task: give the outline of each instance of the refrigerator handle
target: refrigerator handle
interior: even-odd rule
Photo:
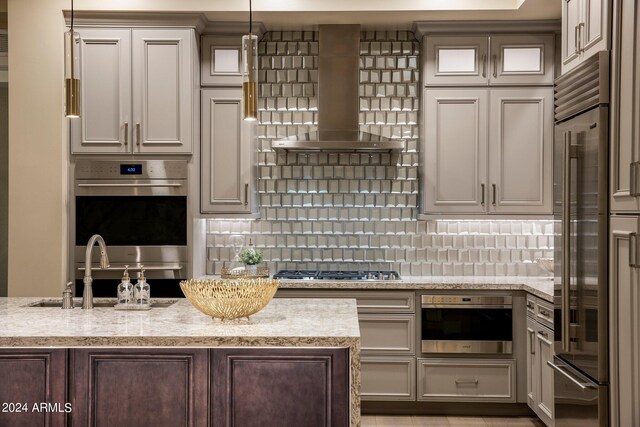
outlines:
[[[589,388],[595,388],[594,384],[590,383],[584,383],[575,378],[559,366],[550,361],[547,361],[547,365],[555,371],[559,373],[568,379],[576,385],[582,390],[585,390]]]
[[[563,164],[562,197],[562,277],[561,320],[561,342],[562,350],[566,352],[570,352],[570,264],[571,259],[570,246],[570,224],[571,182],[571,162],[572,136],[571,131],[566,131],[563,136]]]

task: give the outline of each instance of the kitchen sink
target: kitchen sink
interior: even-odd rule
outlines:
[[[24,307],[62,308],[62,299],[47,299],[28,304]],[[165,300],[155,300],[151,299],[151,308],[165,308],[169,307],[178,301],[177,299]],[[93,304],[94,308],[113,308],[117,302],[115,299],[111,300],[94,300]],[[83,302],[79,299],[74,299],[74,308],[80,308]]]

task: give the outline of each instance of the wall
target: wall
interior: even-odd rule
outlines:
[[[233,257],[229,242],[232,234],[242,234],[262,250],[271,269],[394,269],[405,275],[540,275],[545,274],[532,262],[535,258],[552,256],[553,230],[551,221],[416,221],[419,196],[419,133],[418,120],[420,104],[419,45],[409,31],[361,32],[360,81],[360,128],[364,131],[407,140],[407,149],[397,159],[385,154],[314,153],[310,154],[278,154],[271,150],[271,141],[275,138],[303,133],[314,129],[317,122],[317,32],[268,32],[259,45],[260,53],[259,193],[261,208],[261,221],[233,221],[207,220],[207,274],[218,273]]]
[[[6,83],[0,83],[0,297],[6,296],[8,291],[7,282],[8,239],[8,88]]]

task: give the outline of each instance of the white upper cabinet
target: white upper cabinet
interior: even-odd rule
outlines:
[[[539,85],[552,85],[554,78],[554,35],[497,35],[491,36],[490,77],[490,84],[495,85],[511,85],[516,84]]]
[[[425,134],[422,149],[424,159],[423,210],[425,214],[530,214],[551,215],[552,209],[553,88],[445,89],[426,89],[424,118]]]
[[[614,31],[612,55],[611,132],[611,210],[618,213],[625,212],[640,213],[640,78],[640,40],[638,36],[640,29],[640,5],[635,1],[625,0],[617,3],[617,9],[614,15]]]
[[[133,29],[133,116],[135,131],[135,152],[148,153],[191,153],[193,129],[192,123],[193,111],[194,85],[192,51],[193,32],[188,29]]]
[[[207,35],[201,37],[201,86],[242,86],[241,65],[241,37],[236,37]]]
[[[201,93],[202,129],[202,155],[201,212],[207,214],[242,214],[253,213],[256,206],[255,190],[253,169],[256,161],[255,122],[242,120],[242,87],[223,87],[202,89]]]
[[[457,85],[488,85],[488,55],[489,41],[487,36],[427,36],[425,46],[426,70],[425,85],[442,85],[446,86]]]
[[[562,40],[561,44],[562,54],[562,74],[566,73],[596,53],[609,48],[609,33],[610,1],[606,0],[562,0]]]
[[[131,149],[130,131],[131,127],[131,71],[130,52],[131,34],[129,29],[103,29],[83,28],[78,30],[81,36],[79,69],[81,82],[81,118],[70,120],[72,148],[72,152],[95,153],[129,153]]]
[[[554,35],[502,35],[480,36],[427,36],[425,43],[425,86],[475,86],[498,85],[551,85],[554,79]]]
[[[194,136],[194,109],[196,77],[194,31],[190,29],[138,29],[114,28],[80,28],[81,119],[71,121],[71,141],[72,153],[111,154],[153,153],[164,154],[191,154]]]
[[[552,214],[552,193],[553,105],[553,88],[534,89],[530,88],[500,88],[490,90],[489,163],[489,181],[491,194],[490,198],[489,211],[497,213],[519,213],[528,214],[535,213]]]
[[[484,213],[486,209],[487,188],[486,183],[487,163],[488,89],[430,89],[425,91],[425,144],[423,148],[425,169],[423,190],[424,194],[424,208],[426,213]]]

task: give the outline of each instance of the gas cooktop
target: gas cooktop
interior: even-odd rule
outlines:
[[[353,280],[357,281],[370,280],[400,280],[400,275],[395,271],[327,271],[305,270],[281,270],[273,276],[276,279],[310,280]]]

